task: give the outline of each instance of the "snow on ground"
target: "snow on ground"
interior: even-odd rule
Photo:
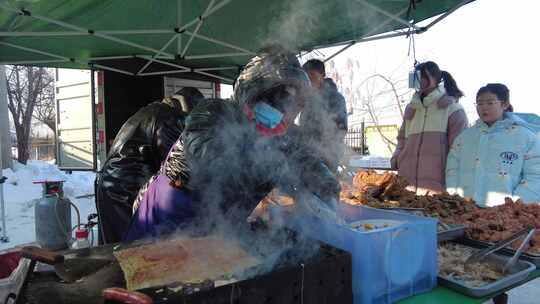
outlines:
[[[94,197],[84,198],[74,198],[81,195],[94,194],[94,186],[95,172],[75,172],[68,174],[58,169],[56,165],[41,161],[30,160],[26,166],[16,162],[13,169],[7,169],[3,170],[3,176],[8,178],[4,184],[4,192],[6,219],[6,231],[10,242],[4,243],[0,243],[0,250],[7,249],[19,245],[35,241],[34,208],[34,200],[42,197],[42,186],[39,184],[33,184],[34,181],[47,180],[66,180],[63,187],[65,197],[69,198],[79,209],[81,214],[81,222],[85,223],[88,215],[96,212],[94,200]],[[76,213],[72,208],[72,222],[75,226],[77,222]]]

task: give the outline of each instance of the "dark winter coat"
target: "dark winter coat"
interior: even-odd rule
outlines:
[[[248,120],[240,105],[231,101],[217,100],[207,100],[195,108],[186,120],[186,127],[179,140],[175,143],[161,169],[159,177],[152,180],[146,192],[142,192],[137,200],[138,208],[130,227],[129,240],[151,235],[154,236],[163,230],[163,225],[180,226],[192,220],[191,216],[207,218],[225,218],[233,222],[244,221],[260,200],[276,186],[285,185],[293,185],[306,188],[324,199],[336,196],[340,191],[339,185],[329,169],[303,145],[299,141],[301,136],[293,127],[287,135],[279,137],[264,137],[257,134],[253,122]],[[163,179],[165,175],[171,182],[178,181],[178,199],[164,207],[162,197],[171,197],[171,185],[162,182],[161,189],[152,184]],[[193,212],[185,212],[188,204],[194,208]],[[185,193],[190,193],[190,199],[186,199]],[[178,212],[170,210],[182,210]]]
[[[118,133],[109,152],[107,159],[97,177],[96,185],[97,201],[97,207],[101,225],[103,241],[107,243],[120,241],[127,230],[132,214],[132,205],[140,188],[146,183],[149,178],[157,172],[171,147],[178,138],[182,131],[186,114],[174,107],[162,102],[154,102],[143,108],[127,120]]]
[[[344,138],[347,131],[347,116],[346,103],[344,97],[338,92],[335,84],[330,78],[326,78],[323,83],[323,87],[314,94],[306,103],[305,109],[300,116],[300,124],[303,133],[314,149],[318,151],[328,166],[335,170],[339,161],[343,155],[345,146],[344,142]]]

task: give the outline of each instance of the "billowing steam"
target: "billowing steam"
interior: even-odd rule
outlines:
[[[200,204],[198,212],[199,216],[190,227],[183,227],[177,234],[196,236],[212,234],[240,243],[251,253],[256,255],[262,263],[259,267],[242,274],[236,278],[241,279],[268,272],[277,267],[297,264],[308,259],[318,252],[318,247],[311,242],[290,239],[279,229],[270,229],[262,231],[253,230],[247,219],[260,200],[276,185],[283,185],[300,182],[300,168],[288,165],[289,158],[283,146],[282,139],[263,137],[257,134],[254,124],[248,120],[238,108],[237,118],[226,115],[226,119],[217,122],[219,127],[212,129],[214,133],[208,138],[208,146],[219,147],[219,152],[201,153],[203,159],[190,164],[195,173],[190,176],[190,184],[205,186],[194,193],[196,200]],[[196,166],[205,166],[203,169]]]
[[[388,17],[382,15],[359,1],[337,1],[315,0],[284,1],[282,6],[274,8],[279,14],[276,18],[269,22],[267,30],[268,34],[266,44],[280,44],[288,49],[295,50],[305,47],[319,46],[337,38],[344,33],[351,34],[352,39],[359,39],[367,35],[372,35],[386,29],[388,25]]]

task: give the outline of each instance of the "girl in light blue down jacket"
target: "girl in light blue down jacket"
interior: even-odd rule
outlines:
[[[511,113],[512,109],[509,100],[509,90],[504,84],[488,84],[479,90],[476,97],[476,107],[480,119],[471,127],[462,132],[453,143],[447,158],[446,177],[447,191],[452,194],[456,193],[464,197],[472,197],[479,206],[492,206],[504,204],[504,197],[510,197],[516,199],[520,198],[525,202],[540,202],[540,147],[538,115]],[[536,116],[538,124],[533,123]]]

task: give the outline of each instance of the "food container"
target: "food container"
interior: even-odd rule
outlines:
[[[458,241],[466,245],[475,246],[479,248],[486,248],[494,244],[483,241],[476,240],[468,238],[463,238]],[[527,252],[523,252],[519,259],[522,260],[528,261],[535,265],[536,267],[540,267],[540,254],[534,254]],[[512,256],[515,254],[516,250],[509,248],[504,248],[497,251],[497,253],[506,256]]]
[[[440,231],[439,230],[437,234],[438,242],[442,242],[452,240],[458,239],[463,237],[465,233],[465,230],[466,226],[464,225],[452,224],[448,224],[446,225],[450,228],[449,229]]]
[[[437,233],[437,238],[438,242],[441,242],[458,239],[464,236],[466,226],[459,224],[447,224],[441,225],[441,222],[439,222]],[[405,213],[413,215],[421,216],[425,216],[421,208],[418,210],[414,208],[402,208],[396,207],[394,208],[380,208],[386,210]],[[443,227],[446,226],[449,228],[444,230],[439,228]]]
[[[536,269],[535,265],[527,261],[519,260],[516,264],[508,270],[508,275],[494,282],[478,287],[474,287],[466,285],[464,283],[454,279],[440,276],[438,278],[439,284],[447,287],[465,295],[477,298],[481,298],[493,294],[501,292],[505,289],[526,279],[530,273]],[[511,258],[506,256],[496,254],[492,254],[486,257],[485,262],[492,263],[503,266]]]
[[[338,211],[348,223],[353,225],[342,226],[315,218],[305,217],[288,212],[279,207],[274,207],[270,210],[273,223],[281,222],[281,224],[298,231],[306,235],[352,253],[353,287],[353,293],[354,303],[393,303],[407,297],[430,290],[436,286],[437,278],[437,258],[436,219],[415,216],[397,212],[392,212],[361,206],[353,206],[341,204]],[[383,226],[378,229],[367,230],[355,228],[360,220],[373,225],[373,221]]]

